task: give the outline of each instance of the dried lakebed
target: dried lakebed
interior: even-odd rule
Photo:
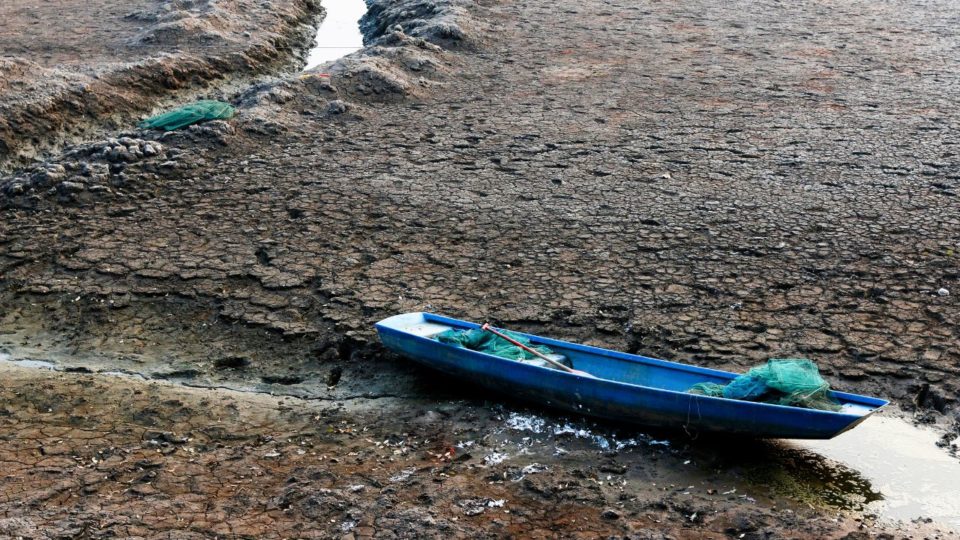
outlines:
[[[238,105],[237,117],[165,135],[131,129],[78,145],[0,180],[0,339],[15,358],[43,359],[75,373],[5,366],[0,415],[4,472],[2,535],[69,536],[439,537],[834,538],[955,536],[948,525],[870,517],[875,513],[917,515],[897,491],[900,480],[785,445],[694,442],[536,413],[386,356],[372,333],[372,322],[398,312],[428,310],[559,338],[740,372],[770,357],[813,357],[836,388],[889,397],[916,419],[956,433],[960,349],[957,173],[958,109],[949,105],[959,86],[951,3],[787,3],[762,0],[752,10],[732,10],[723,2],[374,0],[363,22],[366,47],[315,72],[298,71],[314,33],[315,2],[235,2],[277,17],[263,57],[248,63],[244,25],[263,19],[252,9],[225,33],[236,52],[217,67],[257,72],[292,63],[297,71],[224,97]],[[155,30],[217,28],[216,2],[200,2]],[[187,70],[142,87],[147,90],[203,83]],[[101,92],[104,87],[70,83],[62,103],[76,113],[74,91]],[[134,97],[117,113],[135,116],[158,104]],[[14,148],[23,163],[50,145]],[[44,27],[54,43],[64,21],[52,16]],[[5,36],[5,49],[31,43],[14,33]],[[83,370],[141,374],[144,378],[107,376]],[[108,4],[75,2],[77,11]],[[543,434],[524,427],[543,419]]]
[[[854,430],[829,441],[750,441],[710,438],[697,442],[676,434],[637,431],[544,412],[529,412],[524,405],[493,395],[509,405],[482,405],[490,422],[469,428],[455,425],[445,437],[450,444],[437,450],[440,461],[455,461],[489,470],[488,479],[518,485],[531,476],[545,477],[561,463],[595,460],[604,464],[596,481],[616,488],[621,494],[634,492],[637,479],[626,473],[637,461],[668,455],[674,458],[644,471],[642,482],[655,492],[672,491],[683,497],[699,491],[749,505],[768,503],[784,508],[811,506],[819,509],[870,515],[872,520],[894,528],[920,520],[927,532],[948,535],[960,529],[960,512],[955,495],[960,476],[960,461],[936,445],[941,435],[930,428],[916,426],[894,408],[873,417]],[[213,387],[190,381],[172,383],[137,372],[111,370],[112,360],[104,357],[95,369],[84,368],[92,362],[54,363],[0,352],[0,372],[43,381],[45,392],[58,392],[78,382],[70,377],[119,388],[148,384],[159,395],[207,389],[206,399],[221,399],[224,392],[239,403],[275,395],[292,409],[324,407],[339,414],[368,414],[372,408],[410,408],[405,404],[357,404],[354,398],[329,399],[319,388],[294,399],[281,388],[239,382]],[[473,498],[463,509],[468,516],[487,512],[500,512],[523,504],[521,496],[510,499]],[[401,484],[418,472],[417,466],[398,469],[387,480]],[[410,395],[416,416],[425,407],[450,405]],[[261,426],[265,433],[281,433],[287,426],[281,422],[274,426]],[[358,524],[358,518],[347,516],[340,526],[349,529]],[[324,448],[325,457],[343,456],[342,449]],[[195,435],[189,431],[173,435],[188,440]],[[49,376],[22,374],[37,370],[49,372]],[[267,456],[281,460],[282,453],[270,451]],[[362,491],[364,484],[354,484],[351,489]],[[687,517],[696,522],[697,510]],[[614,455],[619,465],[608,465]],[[103,411],[90,411],[86,414],[103,415]],[[370,434],[367,442],[380,439]]]

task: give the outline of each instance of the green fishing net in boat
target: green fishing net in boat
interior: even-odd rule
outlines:
[[[492,333],[481,329],[461,330],[449,329],[435,336],[436,341],[508,359],[550,367],[546,362],[527,351]],[[521,343],[545,355],[549,356],[554,354],[552,350],[542,345],[533,346],[528,339],[507,330],[500,330],[500,332]],[[566,365],[570,363],[564,358],[557,356],[557,360]]]
[[[745,374],[739,376],[726,385],[711,383],[699,383],[691,387],[687,392],[695,394],[808,408],[831,411],[837,411],[841,408],[839,403],[829,395],[830,387],[820,374],[816,364],[806,359],[771,359],[765,365],[754,367]]]
[[[713,397],[723,397],[723,392],[725,385],[714,383],[697,383],[687,390],[688,393]]]
[[[228,119],[234,115],[235,109],[229,104],[224,102],[211,100],[204,100],[195,102],[147,119],[140,123],[139,127],[146,129],[162,129],[166,131],[171,131],[201,122],[218,119]]]

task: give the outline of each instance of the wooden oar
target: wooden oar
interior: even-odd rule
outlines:
[[[492,333],[506,340],[512,344],[544,360],[557,368],[568,372],[574,374],[596,379],[596,377],[586,372],[573,369],[550,358],[536,350],[521,343],[498,331],[492,327],[488,322],[482,325],[481,329]]]

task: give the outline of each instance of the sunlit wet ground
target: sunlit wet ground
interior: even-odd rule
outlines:
[[[692,443],[666,435],[650,435],[638,432],[605,430],[580,421],[556,422],[538,415],[511,413],[504,416],[505,430],[532,433],[533,437],[512,449],[512,454],[525,454],[524,445],[536,444],[537,435],[562,436],[590,442],[602,451],[629,451],[637,447],[657,447],[689,458],[687,469],[677,471],[674,480],[679,484],[701,485],[716,470],[733,471],[747,481],[745,485],[731,486],[728,491],[749,500],[762,493],[786,496],[803,503],[822,505],[874,515],[883,520],[907,522],[924,518],[960,531],[960,461],[935,444],[942,435],[932,428],[918,427],[900,416],[903,412],[893,408],[867,419],[855,429],[827,441],[754,441],[717,437],[700,439]],[[511,444],[505,440],[502,449],[488,456],[488,460],[501,462],[511,457]],[[564,453],[563,445],[557,445],[557,453]]]
[[[321,4],[327,12],[319,28],[314,46],[311,50],[307,59],[306,70],[313,69],[326,62],[334,60],[357,50],[363,46],[363,41],[359,26],[359,20],[367,10],[364,0],[323,0]]]
[[[481,451],[478,457],[484,466],[507,465],[516,470],[511,482],[540,473],[545,466],[530,460],[551,455],[561,460],[570,450],[592,447],[603,453],[617,452],[628,456],[637,452],[668,455],[683,465],[660,473],[655,482],[706,490],[709,485],[717,495],[735,497],[750,505],[762,497],[772,501],[784,497],[803,504],[862,512],[890,521],[909,522],[921,517],[960,530],[960,462],[935,444],[941,434],[930,428],[916,426],[899,416],[904,413],[892,408],[872,417],[854,429],[828,441],[754,441],[725,438],[704,438],[693,441],[670,434],[618,429],[581,419],[500,408],[502,428],[484,441],[464,438],[455,442],[458,453]],[[11,360],[8,354],[0,353],[0,365],[59,371],[77,370],[35,358]],[[97,375],[141,378],[138,374],[101,369]],[[637,481],[628,475],[616,480],[624,483]]]
[[[923,516],[960,529],[960,462],[935,445],[940,436],[935,430],[916,426],[901,418],[885,415],[871,417],[855,429],[828,441],[805,441],[793,443],[857,470],[884,498],[870,503],[865,508],[885,517],[907,521]]]

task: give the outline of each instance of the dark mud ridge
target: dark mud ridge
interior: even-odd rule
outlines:
[[[538,413],[414,367],[383,351],[372,332],[375,320],[398,312],[428,310],[580,342],[739,371],[772,357],[812,357],[837,389],[888,396],[917,421],[938,426],[945,452],[955,445],[960,342],[957,175],[955,108],[937,108],[956,81],[943,40],[946,6],[810,6],[765,2],[746,13],[706,0],[680,5],[562,0],[512,2],[374,1],[362,23],[366,47],[324,69],[213,90],[238,106],[238,117],[166,134],[121,129],[65,146],[63,151],[0,178],[0,354],[54,362],[62,372],[10,370],[0,422],[12,465],[2,526],[14,536],[32,528],[101,536],[368,537],[797,538],[950,537],[949,527],[922,521],[894,524],[869,513],[876,490],[854,474],[833,476],[798,456],[770,469],[783,454],[762,443],[724,452],[705,443]],[[276,35],[310,26],[317,5],[276,3]],[[274,43],[260,69],[294,60],[310,36]]]
[[[124,3],[121,9],[109,2],[59,2],[61,13],[49,14],[16,0],[0,8],[8,26],[21,29],[38,17],[46,18],[42,24],[31,26],[30,37],[11,43],[6,35],[0,38],[0,48],[5,56],[0,62],[0,168],[21,165],[68,144],[108,130],[133,125],[141,117],[173,102],[198,95],[223,96],[227,90],[249,84],[254,76],[270,74],[285,68],[293,72],[308,47],[322,9],[316,0],[239,1],[228,4],[208,0],[162,3],[142,0]],[[76,25],[84,25],[85,38],[73,39]],[[75,17],[63,17],[65,12],[77,13]]]

